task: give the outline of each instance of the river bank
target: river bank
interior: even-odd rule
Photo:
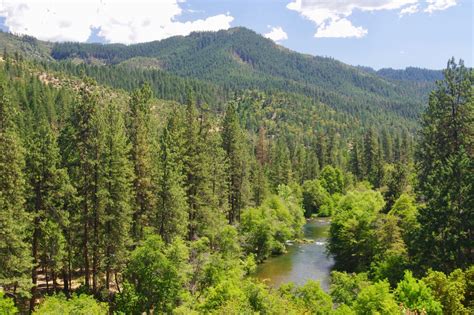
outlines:
[[[293,282],[300,286],[310,279],[320,281],[321,285],[324,290],[328,290],[330,273],[332,267],[334,263],[333,259],[327,255],[326,250],[327,239],[329,234],[330,218],[316,218],[307,221],[303,228],[303,236],[304,242],[296,242],[288,246],[287,253],[274,257],[269,258],[264,262],[258,265],[254,277],[264,282],[273,287],[279,287],[282,283]]]

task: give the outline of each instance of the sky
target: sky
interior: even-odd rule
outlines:
[[[130,44],[158,40],[177,35],[186,35],[193,31],[215,31],[237,26],[245,26],[292,50],[313,55],[328,56],[352,65],[368,66],[378,69],[386,67],[401,68],[412,66],[434,69],[443,69],[449,57],[462,58],[469,67],[473,65],[474,54],[473,31],[474,0],[134,0],[0,0],[0,29],[17,34],[28,34],[43,40],[114,43]]]

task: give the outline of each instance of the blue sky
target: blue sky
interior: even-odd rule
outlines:
[[[133,43],[161,39],[175,35],[185,35],[192,31],[225,29],[236,26],[245,26],[274,40],[278,43],[293,50],[314,55],[329,56],[349,64],[370,66],[377,69],[384,67],[403,68],[407,66],[415,66],[436,69],[443,68],[451,56],[464,59],[467,65],[473,66],[473,0],[467,0],[172,0],[138,0],[134,1],[96,0],[71,1],[65,0],[1,0],[0,5],[0,28],[17,33],[25,33],[45,40],[60,41],[88,41]]]

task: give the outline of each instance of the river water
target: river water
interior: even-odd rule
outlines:
[[[326,247],[330,223],[328,219],[319,218],[308,221],[304,226],[304,238],[315,241],[310,243],[296,244],[288,246],[288,252],[282,255],[270,258],[261,264],[259,264],[255,273],[255,277],[273,287],[278,287],[281,283],[292,282],[298,285],[302,285],[308,280],[312,279],[320,282],[323,289],[328,291],[329,283],[329,275],[334,262],[332,258],[327,256]]]

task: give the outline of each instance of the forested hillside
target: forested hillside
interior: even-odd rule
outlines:
[[[79,314],[468,314],[473,312],[474,133],[474,71],[450,59],[442,81],[433,84],[436,74],[422,70],[382,71],[379,75],[332,60],[293,53],[246,29],[238,28],[214,33],[199,33],[139,45],[51,44],[4,34],[0,42],[7,43],[0,67],[0,314]],[[327,292],[315,280],[298,287],[290,282],[274,289],[252,277],[258,264],[286,252],[293,242],[307,242],[301,237],[304,223],[314,217],[331,217],[328,251],[335,263]],[[428,100],[427,87],[433,88]]]
[[[398,84],[384,80],[377,76],[347,65],[330,58],[317,57],[296,53],[282,47],[250,30],[243,28],[234,28],[227,31],[194,33],[185,37],[174,37],[155,42],[127,46],[117,45],[62,43],[54,45],[51,54],[57,60],[83,60],[89,63],[110,64],[126,63],[128,67],[134,64],[138,67],[143,63],[143,57],[156,59],[155,65],[162,69],[178,75],[209,81],[227,88],[236,89],[258,88],[267,91],[274,90],[301,93],[330,105],[335,109],[347,111],[354,115],[367,110],[381,110],[385,112],[395,112],[405,117],[416,118],[420,111],[422,102],[427,96],[416,93],[417,86],[412,84],[401,88]],[[142,57],[141,61],[133,62],[136,57]],[[418,83],[424,87],[425,83]]]
[[[135,87],[142,81],[173,74],[184,78],[188,81],[193,78],[214,89],[224,90],[225,94],[217,91],[217,95],[227,95],[229,91],[236,90],[257,89],[267,92],[287,92],[305,95],[314,101],[326,104],[339,112],[345,112],[370,125],[386,125],[399,117],[413,121],[418,118],[429,92],[434,86],[434,78],[439,78],[439,73],[410,68],[403,71],[380,70],[379,72],[366,71],[342,63],[331,58],[315,57],[294,52],[282,47],[250,30],[241,27],[219,32],[197,32],[185,37],[181,36],[173,37],[160,41],[126,46],[121,44],[48,43],[37,41],[35,55],[47,50],[55,60],[70,61],[62,67],[75,74],[84,71],[100,82],[122,88]],[[0,42],[0,48],[11,45],[11,35],[7,35]],[[154,86],[154,92],[159,96],[165,95],[159,88]],[[217,96],[207,97],[206,102],[218,100]],[[26,39],[13,38],[17,43]],[[388,120],[381,116],[395,116]],[[90,65],[77,66],[83,62]],[[375,119],[367,118],[376,115]]]

